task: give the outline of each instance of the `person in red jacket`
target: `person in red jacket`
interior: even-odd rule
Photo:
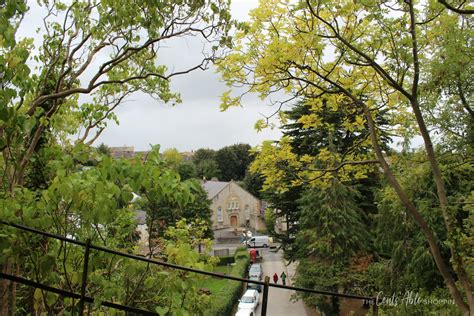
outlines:
[[[274,273],[273,278],[274,283],[277,284],[278,282],[278,277],[277,273]]]

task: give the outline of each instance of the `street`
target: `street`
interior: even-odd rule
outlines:
[[[267,315],[274,316],[285,316],[289,315],[296,316],[306,316],[307,314],[302,301],[293,302],[289,299],[294,292],[288,290],[270,287],[268,296]],[[262,269],[264,277],[268,275],[273,283],[272,275],[276,272],[279,276],[284,270],[286,275],[292,275],[293,272],[289,272],[285,266],[282,258],[281,253],[275,253],[269,249],[260,248],[263,253]],[[260,303],[257,309],[256,316],[261,314],[261,309],[263,293],[262,291],[260,294]],[[287,278],[287,285],[291,285],[291,281]],[[278,283],[282,284],[279,278]]]

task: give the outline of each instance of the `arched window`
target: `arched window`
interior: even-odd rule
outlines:
[[[222,213],[222,208],[219,206],[217,210],[217,221],[219,222],[223,222]]]
[[[248,220],[250,219],[250,210],[249,205],[245,205],[245,219]]]

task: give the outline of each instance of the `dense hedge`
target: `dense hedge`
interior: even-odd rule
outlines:
[[[225,280],[224,287],[220,292],[218,297],[213,299],[212,307],[209,315],[221,316],[222,315],[232,315],[232,313],[234,306],[240,297],[242,293],[243,284],[239,282],[231,280]],[[235,263],[232,267],[231,274],[233,276],[240,277],[244,277],[247,271],[247,268],[250,261],[250,257],[246,249],[241,250],[237,249],[235,256]]]
[[[235,257],[233,256],[228,256],[226,257],[219,257],[219,261],[217,265],[220,266],[226,266],[227,264],[231,264],[235,262]]]

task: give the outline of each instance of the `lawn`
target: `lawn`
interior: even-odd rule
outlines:
[[[237,281],[215,278],[210,277],[202,283],[202,287],[208,289],[211,293],[212,306],[209,312],[210,315],[227,315],[231,311],[241,294],[242,284]],[[236,263],[230,267],[224,266],[219,266],[215,267],[214,272],[226,274],[230,271],[230,275],[240,277],[244,276],[249,259],[248,255],[237,260]]]

